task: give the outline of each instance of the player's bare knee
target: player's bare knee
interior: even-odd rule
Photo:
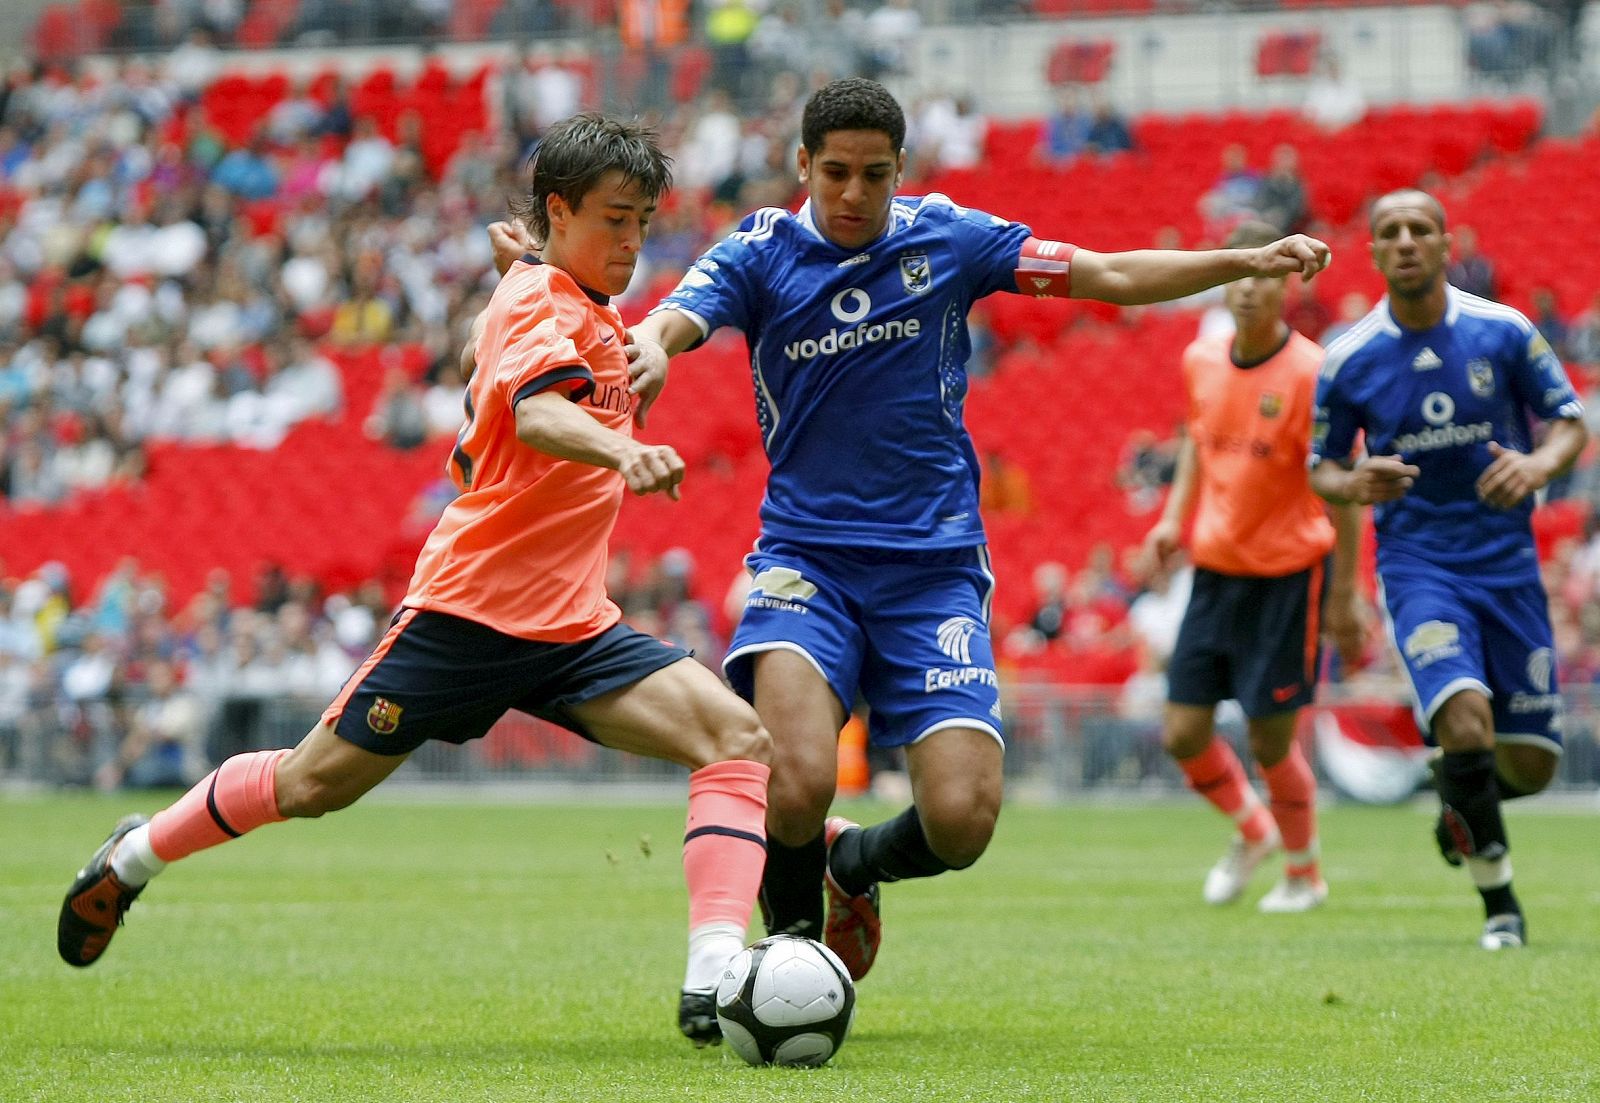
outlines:
[[[834,786],[831,778],[824,784],[822,779],[814,777],[795,778],[775,772],[769,785],[767,819],[769,834],[786,846],[800,846],[820,834],[834,796]]]
[[[1494,748],[1493,720],[1488,701],[1479,694],[1465,691],[1453,696],[1440,707],[1433,719],[1434,733],[1439,746],[1447,753],[1455,753],[1490,750]]]
[[[961,821],[939,824],[924,822],[929,846],[938,857],[953,869],[963,869],[975,863],[986,850],[993,836],[997,820],[996,813],[975,809]]]
[[[972,865],[984,853],[992,838],[998,820],[999,800],[981,792],[969,792],[942,800],[936,799],[919,809],[929,846],[940,859],[953,868],[960,869]]]

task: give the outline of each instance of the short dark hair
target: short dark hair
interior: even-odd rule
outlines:
[[[830,81],[815,92],[805,104],[802,120],[802,145],[811,153],[819,152],[830,132],[845,130],[867,130],[885,133],[897,153],[903,148],[906,131],[906,120],[901,106],[882,84],[866,78],[853,77]]]
[[[671,159],[661,149],[656,131],[640,123],[623,121],[596,113],[580,113],[551,126],[540,139],[529,166],[530,183],[526,195],[511,200],[510,212],[527,226],[538,243],[547,242],[550,229],[547,201],[550,194],[558,195],[574,210],[608,172],[619,171],[652,199],[658,199],[672,186]]]
[[[1443,205],[1434,195],[1419,188],[1409,187],[1388,192],[1374,200],[1369,212],[1369,232],[1375,230],[1378,210],[1384,203],[1402,196],[1417,196],[1423,201],[1421,205],[1430,209],[1438,222],[1440,231],[1444,232],[1448,230],[1446,214]]]
[[[1257,248],[1271,244],[1279,240],[1284,236],[1277,227],[1260,220],[1247,220],[1236,226],[1230,233],[1225,242],[1225,247],[1233,249],[1242,248]]]

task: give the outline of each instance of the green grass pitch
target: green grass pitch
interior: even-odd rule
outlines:
[[[1594,812],[1516,806],[1509,815],[1532,946],[1521,954],[1478,951],[1479,906],[1466,880],[1433,853],[1426,808],[1331,808],[1322,819],[1331,901],[1310,916],[1261,916],[1252,907],[1276,871],[1265,871],[1242,906],[1210,910],[1199,901],[1200,879],[1224,843],[1224,824],[1196,801],[1131,806],[1007,807],[992,850],[971,872],[885,888],[886,943],[874,973],[860,987],[855,1031],[832,1066],[816,1071],[747,1068],[725,1049],[695,1051],[674,1030],[685,912],[679,862],[681,806],[409,802],[402,792],[317,821],[275,826],[171,868],[146,892],[101,964],[81,972],[58,962],[52,942],[57,907],[72,873],[123,811],[161,803],[137,798],[0,798],[0,1100],[225,1103],[229,1101],[847,1101],[1377,1101],[1397,1103],[1600,1100],[1600,874]],[[891,809],[856,806],[869,822]]]

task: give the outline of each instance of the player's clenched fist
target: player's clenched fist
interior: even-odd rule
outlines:
[[[1329,265],[1331,258],[1330,246],[1318,239],[1297,233],[1256,250],[1257,275],[1281,276],[1298,271],[1307,282]]]
[[[664,491],[675,501],[680,498],[679,487],[686,470],[684,462],[672,447],[665,445],[645,445],[641,444],[623,460],[618,469],[630,490],[639,496]]]

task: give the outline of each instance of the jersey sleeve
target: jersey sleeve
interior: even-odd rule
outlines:
[[[952,236],[959,244],[964,272],[968,275],[971,296],[974,300],[999,291],[1018,292],[1017,275],[1023,247],[1033,235],[1030,227],[981,211],[961,207],[936,193],[924,198],[924,205],[941,203],[949,208]]]
[[[1362,424],[1359,410],[1348,393],[1348,377],[1340,378],[1341,361],[1330,356],[1325,359],[1316,384],[1312,421],[1310,462],[1314,465],[1325,459],[1343,461],[1353,453]]]
[[[704,253],[686,273],[675,288],[650,313],[674,308],[688,315],[700,328],[702,341],[721,327],[730,326],[747,333],[751,330],[758,298],[755,293],[762,264],[762,249],[771,246],[780,219],[788,219],[788,213],[780,208],[764,208],[747,217],[736,231]]]
[[[1527,333],[1518,335],[1518,351],[1513,360],[1512,374],[1518,391],[1530,411],[1543,420],[1571,419],[1583,417],[1583,406],[1572,385],[1566,370],[1546,339],[1529,323]]]
[[[482,347],[494,337],[500,337],[493,384],[510,409],[523,399],[556,387],[569,398],[576,400],[594,390],[593,376],[572,338],[586,322],[558,305],[524,299],[509,302],[500,333],[489,326],[480,341],[479,356],[496,351]]]

